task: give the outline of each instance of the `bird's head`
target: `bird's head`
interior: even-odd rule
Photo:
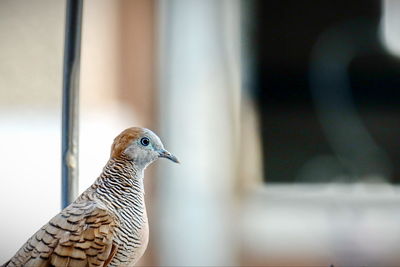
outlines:
[[[145,128],[136,127],[132,127],[125,130],[117,136],[114,140],[111,151],[111,158],[121,158],[133,161],[137,166],[145,168],[148,165],[160,157],[169,159],[174,162],[179,163],[178,159],[173,155],[165,149],[161,141],[157,135],[151,131]]]

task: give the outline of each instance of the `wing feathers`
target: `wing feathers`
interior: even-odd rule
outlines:
[[[93,202],[87,203],[72,204],[52,219],[44,226],[32,237],[24,245],[9,262],[7,266],[19,266],[24,265],[38,267],[54,265],[55,266],[69,266],[73,267],[88,266],[106,266],[112,259],[116,252],[116,247],[113,243],[114,231],[117,221],[113,216]]]

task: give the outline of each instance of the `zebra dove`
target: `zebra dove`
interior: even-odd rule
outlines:
[[[73,267],[86,266],[133,266],[143,254],[147,246],[149,230],[144,198],[143,175],[144,170],[147,166],[158,158],[162,157],[178,163],[178,159],[166,150],[158,137],[150,130],[136,127],[132,127],[125,130],[115,138],[112,146],[110,158],[97,180],[72,203],[53,218],[32,236],[4,266],[69,266]]]

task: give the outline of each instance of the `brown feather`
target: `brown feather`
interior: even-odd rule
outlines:
[[[110,254],[108,258],[108,259],[105,260],[104,265],[104,266],[108,266],[108,265],[111,261],[112,259],[115,255],[117,251],[118,246],[117,248],[117,246],[113,244],[111,250]]]
[[[113,158],[119,158],[123,156],[123,153],[128,146],[133,142],[131,141],[137,140],[143,133],[143,129],[142,129],[138,127],[132,127],[125,130],[115,138],[113,144],[112,143],[111,156]]]
[[[10,261],[8,266],[19,266],[23,265],[36,267],[41,266],[69,266],[73,267],[86,266],[104,266],[105,262],[109,263],[115,253],[115,247],[112,243],[114,236],[114,229],[119,222],[105,210],[94,202],[87,202],[85,206],[72,204],[52,219],[35,234],[16,254]]]

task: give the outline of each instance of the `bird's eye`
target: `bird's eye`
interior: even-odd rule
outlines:
[[[148,146],[150,142],[149,138],[145,137],[143,137],[142,139],[141,137],[140,143],[144,146]]]

